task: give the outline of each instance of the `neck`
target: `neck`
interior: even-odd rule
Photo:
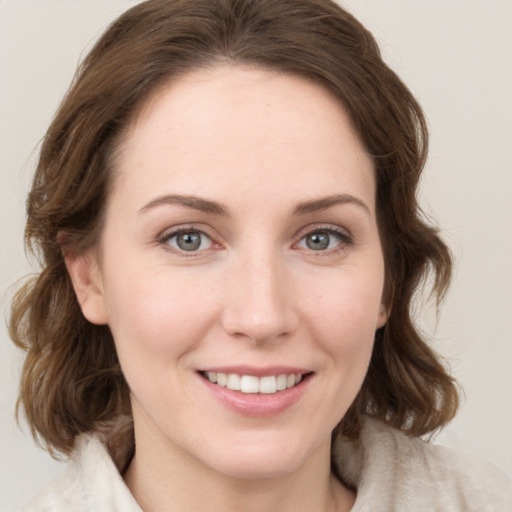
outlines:
[[[136,500],[145,512],[172,512],[182,510],[192,512],[208,510],[210,512],[259,512],[263,509],[267,512],[280,512],[349,511],[355,500],[355,494],[346,488],[330,472],[330,443],[323,445],[300,467],[288,474],[267,477],[239,478],[223,474],[203,464],[175,446],[164,446],[156,442],[144,443],[148,436],[137,436],[136,428],[136,453],[125,475],[125,480]]]

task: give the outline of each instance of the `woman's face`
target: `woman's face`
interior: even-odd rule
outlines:
[[[373,167],[340,104],[321,87],[303,79],[255,68],[220,66],[214,69],[194,71],[158,92],[147,104],[123,141],[117,161],[115,185],[107,207],[103,236],[97,250],[97,265],[87,297],[80,300],[85,314],[92,322],[108,324],[114,336],[120,362],[131,391],[138,448],[144,446],[160,457],[171,457],[230,475],[251,477],[287,474],[329,456],[330,433],[346,412],[360,388],[369,363],[375,331],[387,320],[382,305],[384,266],[375,213],[375,183]]]

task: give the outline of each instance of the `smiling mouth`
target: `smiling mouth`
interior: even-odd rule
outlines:
[[[200,372],[202,376],[210,382],[218,386],[226,388],[230,390],[248,394],[274,394],[295,387],[312,373],[302,374],[282,374],[259,377],[251,375],[241,375],[233,373],[209,372]]]

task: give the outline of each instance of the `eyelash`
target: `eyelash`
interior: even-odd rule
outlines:
[[[170,240],[181,235],[186,234],[199,234],[207,238],[211,241],[212,246],[219,246],[219,244],[216,244],[213,237],[201,229],[195,228],[191,226],[191,227],[180,228],[173,230],[165,232],[157,238],[157,242],[164,247],[164,249],[176,254],[181,257],[194,257],[205,250],[205,249],[197,251],[189,251],[181,250],[171,246],[169,243]]]
[[[305,240],[306,237],[315,234],[326,234],[331,236],[333,235],[337,238],[339,243],[335,247],[328,249],[316,251],[310,248],[310,252],[319,257],[331,255],[338,252],[345,251],[354,245],[354,240],[351,234],[344,230],[343,229],[331,226],[316,226],[312,229],[307,229],[300,234],[299,241],[294,244],[294,246]]]
[[[299,233],[300,239],[292,245],[295,247],[307,237],[316,234],[322,234],[333,235],[337,238],[339,242],[335,247],[316,251],[309,248],[309,252],[319,257],[331,255],[338,252],[346,250],[355,244],[352,235],[345,230],[331,226],[316,226]],[[164,232],[157,239],[158,244],[162,245],[167,250],[181,257],[194,257],[208,249],[204,249],[193,251],[187,251],[178,249],[170,245],[169,241],[174,238],[184,234],[199,234],[209,239],[213,247],[220,247],[220,244],[216,243],[213,237],[203,230],[191,226]]]

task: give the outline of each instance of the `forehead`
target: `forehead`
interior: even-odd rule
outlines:
[[[264,184],[271,184],[281,195],[286,190],[312,196],[324,194],[334,186],[354,188],[350,192],[373,198],[375,188],[372,162],[352,127],[348,114],[340,103],[325,88],[303,78],[252,67],[223,65],[191,72],[158,89],[145,104],[129,128],[120,147],[116,168],[121,186],[131,183],[139,192],[156,193],[156,188],[172,189],[177,187],[179,192],[206,195],[229,195],[235,190],[241,195],[253,195]]]

